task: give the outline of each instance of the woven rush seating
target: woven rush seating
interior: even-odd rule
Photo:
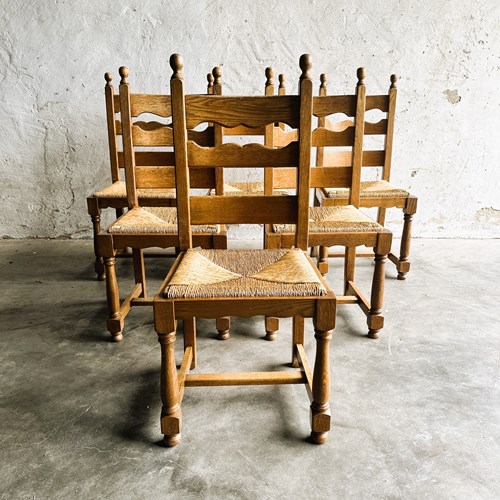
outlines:
[[[335,322],[336,302],[335,296],[306,252],[308,245],[308,223],[312,104],[312,82],[308,72],[311,66],[309,56],[302,56],[300,60],[301,74],[299,96],[248,97],[202,96],[186,95],[184,91],[183,62],[180,56],[174,54],[169,61],[173,70],[171,86],[178,219],[178,245],[181,251],[154,299],[154,322],[161,348],[161,364],[160,379],[162,404],[161,428],[166,446],[174,446],[180,443],[182,419],[182,401],[186,387],[196,386],[304,384],[311,402],[311,441],[320,444],[326,441],[330,427],[329,396],[329,363],[328,348]],[[189,373],[199,365],[196,350],[196,318],[217,318],[223,316],[247,317],[256,316],[293,317],[292,352],[292,366],[301,370],[286,371],[231,373]],[[193,196],[190,192],[191,170],[211,168],[295,168],[298,173],[297,193],[276,196],[269,194],[256,196],[246,193],[236,196]],[[295,224],[294,248],[253,250],[194,249],[192,224]],[[285,123],[299,131],[297,140],[283,148],[273,148],[254,143],[244,145],[216,142],[214,146],[200,147],[187,137],[188,130],[204,123],[227,129],[243,126],[261,130],[278,122]],[[304,349],[304,318],[312,318],[316,342],[314,370],[310,369]],[[174,349],[178,319],[183,321],[184,353],[178,369]],[[226,348],[233,349],[234,338]]]
[[[379,180],[375,181],[361,181],[360,198],[379,197],[408,197],[409,192],[401,188],[394,186],[388,182],[383,180]],[[344,188],[323,188],[328,198],[348,199],[349,194],[349,190]]]
[[[126,185],[124,181],[117,181],[103,189],[94,193],[94,197],[99,198],[121,198],[126,201],[127,196],[126,189]],[[139,198],[156,199],[171,199],[175,200],[175,189],[146,189],[137,189]]]
[[[225,182],[224,185],[224,195],[231,196],[246,196],[248,195],[259,196],[264,194],[264,182]],[[272,194],[281,195],[285,195],[289,193],[285,190],[275,189]],[[215,195],[215,189],[210,191],[210,195]]]

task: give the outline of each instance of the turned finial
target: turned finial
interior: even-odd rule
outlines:
[[[302,71],[302,73],[300,77],[300,80],[305,79],[310,79],[309,71],[312,67],[312,60],[310,55],[308,54],[304,54],[300,57],[299,61],[299,65]]]
[[[172,54],[169,61],[171,68],[173,72],[171,79],[183,79],[182,70],[184,66],[184,64],[183,57],[179,54]]]
[[[214,67],[212,73],[214,77],[214,85],[221,85],[222,71],[220,67]]]
[[[284,89],[285,87],[286,78],[284,74],[279,74],[279,87],[280,89]]]
[[[396,88],[397,87],[396,83],[397,85],[398,78],[396,74],[392,74],[390,77],[391,84],[390,86],[391,90],[392,88]]]
[[[214,84],[214,78],[211,72],[207,74],[207,79],[208,83],[207,88],[212,88]]]
[[[106,81],[106,86],[111,86],[112,84],[112,74],[110,72],[106,72],[104,76],[104,77]]]
[[[327,87],[327,84],[328,78],[327,74],[324,73],[320,75],[320,89],[323,89]]]
[[[361,67],[357,69],[357,77],[358,79],[357,86],[364,85],[364,80],[366,76],[366,69],[363,67]]]
[[[267,78],[265,85],[267,87],[273,85],[274,85],[273,79],[274,77],[274,72],[272,68],[271,67],[267,67],[265,70],[266,80]]]
[[[127,67],[123,66],[119,68],[119,72],[121,79],[120,84],[128,84],[128,83],[127,79],[129,75],[129,71]]]

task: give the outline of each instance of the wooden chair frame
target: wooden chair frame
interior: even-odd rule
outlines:
[[[367,122],[365,126],[365,135],[383,135],[385,139],[384,150],[363,150],[362,167],[381,167],[381,180],[389,182],[391,174],[395,116],[397,93],[397,76],[393,73],[388,95],[379,95],[367,96],[367,106],[366,111],[377,109],[387,114],[387,118],[375,124]],[[360,196],[360,206],[368,208],[378,207],[377,222],[384,227],[387,208],[398,208],[403,210],[404,222],[401,240],[399,257],[392,252],[388,254],[389,260],[395,264],[398,272],[397,279],[404,280],[410,268],[409,253],[410,253],[412,220],[417,208],[417,198],[411,194],[394,196]],[[344,197],[335,198],[329,197],[323,188],[315,189],[316,203],[322,206],[340,206],[348,204],[348,199]],[[323,152],[319,147],[317,158],[317,166],[336,165],[342,165],[351,158],[334,157],[326,158]],[[322,74],[320,89],[320,95],[327,95],[327,76]],[[350,254],[349,259],[353,259],[357,256],[364,257],[373,257],[373,253]],[[327,267],[328,249],[322,249],[322,260]],[[344,256],[344,254],[333,253],[329,256],[337,257]],[[329,129],[329,123],[325,122],[324,126]],[[355,265],[349,262],[349,266]]]
[[[120,73],[121,78],[119,99],[114,99],[115,107],[119,107],[121,115],[121,131],[123,139],[123,157],[127,194],[126,202],[129,209],[141,206],[138,192],[139,188],[175,188],[174,153],[165,151],[135,151],[135,146],[156,147],[172,146],[172,127],[153,121],[150,126],[132,123],[132,118],[147,112],[164,118],[171,116],[170,95],[130,94],[127,68],[121,66]],[[105,261],[106,291],[109,314],[107,327],[114,341],[120,341],[123,337],[124,322],[132,306],[152,306],[154,298],[147,295],[146,278],[144,263],[144,249],[155,247],[163,248],[178,247],[178,235],[152,232],[113,234],[107,231],[101,231],[97,236],[97,253]],[[120,250],[128,247],[132,249],[135,285],[121,304],[115,268],[115,259]],[[217,233],[196,233],[193,237],[196,246],[204,248],[227,248],[227,231],[223,225]],[[192,184],[194,188],[210,189],[216,187],[215,169],[205,169],[192,172]],[[189,137],[204,146],[213,145],[213,126],[202,132],[190,130]],[[229,318],[218,318],[217,323],[220,338],[226,338],[229,332]],[[157,199],[155,204],[150,200],[147,206],[169,206],[169,200]]]
[[[312,84],[308,72],[311,66],[309,56],[302,56],[300,62],[302,70],[300,96],[289,97],[274,107],[282,113],[273,112],[273,103],[261,101],[266,97],[207,97],[204,101],[184,95],[181,57],[175,54],[169,59],[174,72],[171,81],[172,107],[175,124],[174,137],[178,206],[179,245],[182,250],[193,247],[191,224],[203,222],[236,223],[270,223],[274,220],[293,221],[297,227],[295,245],[305,250],[307,246],[309,193]],[[161,390],[162,402],[161,427],[166,445],[173,446],[179,444],[181,431],[181,405],[185,387],[196,386],[247,385],[304,383],[311,399],[311,439],[317,443],[325,442],[330,425],[329,396],[329,369],[328,348],[335,322],[335,296],[316,269],[315,273],[327,291],[327,295],[304,297],[251,297],[198,299],[166,298],[164,292],[169,282],[184,259],[184,253],[180,253],[154,301],[155,326],[161,347]],[[259,315],[294,318],[292,365],[300,367],[300,372],[227,373],[196,375],[187,374],[190,368],[194,368],[196,361],[195,317],[216,318],[222,315],[247,317]],[[296,196],[231,197],[227,196],[189,197],[189,170],[197,166],[238,167],[262,167],[275,166],[277,155],[285,154],[290,162],[293,150],[297,163],[298,183]],[[290,116],[300,123],[299,148],[281,152],[256,145],[239,146],[226,144],[205,152],[193,147],[187,136],[187,129],[196,122],[211,121],[221,126],[230,128],[243,124],[259,128],[275,116],[285,123]],[[314,371],[310,370],[303,347],[305,317],[313,317],[317,347]],[[178,319],[184,320],[184,355],[178,372],[176,365],[174,347]],[[258,111],[248,112],[258,101]],[[257,206],[263,209],[247,210],[248,206]],[[239,116],[243,109],[247,111],[244,116]],[[317,268],[309,260],[312,270]]]

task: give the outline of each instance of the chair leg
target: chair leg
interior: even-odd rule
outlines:
[[[323,276],[327,274],[328,272],[328,263],[329,247],[321,246],[319,248],[319,252],[318,263],[317,265],[318,269]]]
[[[120,313],[120,303],[118,287],[115,268],[115,257],[105,257],[104,261],[106,268],[106,290],[109,315],[107,322],[107,327],[113,337],[113,340],[117,342],[122,340],[123,336],[122,332],[123,328],[123,319]]]
[[[386,225],[385,224],[386,212],[387,209],[384,207],[379,207],[377,213],[377,222],[382,226]]]
[[[410,268],[409,255],[410,251],[411,237],[411,230],[412,224],[413,214],[405,213],[404,216],[404,223],[402,236],[400,250],[400,256],[398,260],[397,268],[398,272],[397,279],[400,280],[405,280]]]
[[[172,447],[180,444],[181,434],[181,423],[182,419],[179,392],[177,370],[176,366],[174,346],[176,334],[174,329],[174,331],[167,333],[158,332],[158,337],[161,347],[161,366],[160,383],[162,404],[161,419],[161,431],[164,436],[164,442],[167,446]]]
[[[371,297],[371,306],[368,317],[368,326],[369,328],[368,337],[374,339],[379,338],[379,331],[383,328],[384,320],[382,312],[385,278],[385,263],[387,259],[387,255],[375,254],[375,266],[372,284]]]
[[[327,441],[330,428],[330,414],[329,399],[330,381],[329,358],[329,343],[332,337],[332,332],[315,329],[315,335],[317,346],[313,377],[313,383],[312,392],[313,400],[311,404],[311,441],[317,444],[321,444]]]
[[[99,233],[101,229],[100,223],[101,219],[101,210],[100,210],[97,198],[92,196],[87,199],[88,212],[91,217],[93,228],[93,242],[95,258],[94,267],[97,277],[98,281],[103,281],[105,276],[105,271],[104,260],[99,251],[97,242]]]
[[[293,316],[293,334],[292,357],[292,367],[299,368],[300,364],[297,355],[297,345],[299,344],[304,345],[304,318],[301,316]]]
[[[134,271],[135,283],[140,283],[142,286],[141,297],[147,297],[146,284],[146,280],[144,262],[144,253],[143,249],[134,249],[132,250],[133,254],[133,263]]]
[[[279,330],[279,318],[273,317],[265,317],[265,326],[266,334],[264,338],[269,341],[273,341],[276,339],[278,330]]]
[[[216,327],[218,331],[217,339],[220,340],[225,340],[229,338],[230,334],[230,317],[221,317],[216,319]]]
[[[344,295],[348,295],[348,281],[354,282],[355,274],[356,247],[345,247],[344,272]]]
[[[196,368],[196,318],[191,318],[187,319],[184,319],[183,324],[184,332],[184,350],[188,347],[192,347],[192,360],[190,368],[191,370]]]

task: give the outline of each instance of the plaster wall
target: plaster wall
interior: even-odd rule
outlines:
[[[86,210],[86,196],[109,182],[109,173],[103,88],[105,71],[112,71],[117,85],[119,65],[129,66],[132,90],[139,92],[168,92],[169,55],[175,51],[184,55],[186,80],[189,92],[205,92],[206,74],[215,64],[223,68],[225,94],[263,93],[265,66],[287,74],[290,92],[297,90],[298,58],[304,51],[313,55],[313,78],[325,71],[330,76],[330,93],[353,92],[356,81],[356,67],[366,66],[368,93],[386,93],[391,72],[399,74],[393,180],[419,197],[419,206],[414,226],[415,237],[499,237],[500,224],[500,105],[498,76],[500,65],[500,3],[493,0],[446,0],[298,1],[255,0],[251,2],[209,1],[125,1],[1,0],[0,19],[0,237],[89,237],[91,225]],[[397,231],[402,212],[391,211],[387,222]],[[248,237],[248,232],[236,230],[235,235]]]

